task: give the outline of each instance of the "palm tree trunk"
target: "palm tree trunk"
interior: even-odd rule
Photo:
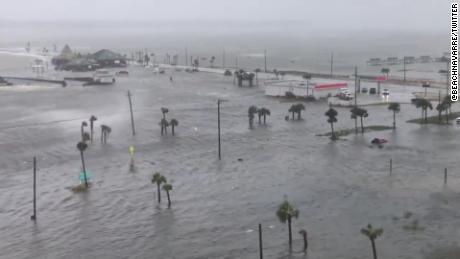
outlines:
[[[101,143],[103,143],[103,135],[104,131],[101,127]]]
[[[289,214],[288,218],[288,222],[289,238],[289,245],[292,245],[292,236],[291,221],[291,217]]]
[[[261,123],[261,115],[258,116],[259,122],[260,125]]]
[[[305,231],[303,234],[304,247],[304,251],[306,254],[308,247],[307,233]]]
[[[422,113],[422,123],[424,120],[424,112],[423,108],[421,109]]]
[[[355,119],[355,134],[358,134],[358,127],[357,116]]]
[[[445,113],[446,123],[449,123],[449,116],[447,108],[446,110],[446,115]]]
[[[376,259],[377,259],[377,254],[375,242],[374,240],[371,240],[373,253],[373,258]]]
[[[86,188],[88,188],[88,184],[87,179],[86,171],[84,159],[83,150],[80,150],[82,163],[84,177],[85,183]]]
[[[393,111],[393,129],[396,129],[396,122],[395,117],[396,111]]]
[[[91,120],[90,131],[90,142],[93,143],[93,123]]]
[[[331,124],[331,138],[334,139],[335,139],[334,130],[333,126],[333,122],[329,123]]]
[[[362,134],[364,134],[364,129],[363,122],[363,118],[361,115],[360,119],[361,123]]]
[[[172,134],[174,137],[175,134],[174,129],[174,125],[171,125],[172,129]]]
[[[425,109],[425,123],[427,123],[427,109]]]
[[[164,127],[165,126],[161,125],[161,135],[165,134],[164,133]]]
[[[264,124],[266,124],[266,115],[264,113]]]
[[[172,206],[171,205],[171,203],[169,191],[166,191],[167,195],[168,203],[168,207]]]
[[[294,120],[294,111],[292,111],[292,120]]]
[[[160,183],[157,183],[157,189],[158,203],[161,203],[161,196],[160,187]]]

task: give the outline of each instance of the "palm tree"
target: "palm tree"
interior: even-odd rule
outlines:
[[[210,65],[212,69],[213,67],[213,65],[215,60],[215,56],[212,56],[210,60]]]
[[[266,117],[267,115],[270,116],[271,114],[269,109],[263,107],[258,110],[259,124],[261,123],[261,117],[265,118],[264,119],[263,122],[265,125],[266,121]]]
[[[163,119],[166,119],[166,113],[170,112],[169,111],[169,109],[164,107],[161,107],[161,111],[163,115]]]
[[[254,114],[258,112],[258,111],[257,107],[253,105],[254,106],[250,106],[248,110],[249,123],[249,127],[252,128],[253,126]]]
[[[428,107],[431,111],[433,108],[433,107],[430,101],[426,99],[421,99],[420,103],[419,104],[422,110],[423,113],[424,111],[424,120],[426,124],[427,122],[427,113]]]
[[[381,71],[382,74],[386,74],[386,79],[390,78],[389,77],[390,69],[388,68],[382,68]]]
[[[178,126],[178,120],[174,119],[171,119],[170,123],[168,124],[170,124],[172,128],[171,127],[172,131],[172,134],[174,137],[175,133],[174,128]]]
[[[86,171],[85,165],[83,152],[87,149],[87,144],[83,141],[79,141],[76,146],[77,148],[80,152],[82,164],[83,171],[85,183],[86,188],[88,188],[88,185]]]
[[[258,68],[254,70],[256,79],[256,83],[257,87],[259,84],[258,77],[258,73],[262,72],[260,71],[262,70]]]
[[[278,218],[281,223],[288,223],[289,235],[289,245],[293,244],[292,243],[292,231],[291,226],[292,218],[298,218],[299,212],[298,210],[291,205],[288,201],[284,201],[279,207],[276,213],[276,214]]]
[[[424,89],[424,95],[426,98],[427,92],[427,88],[430,87],[430,83],[428,82],[426,82],[422,84],[422,86]]]
[[[93,132],[94,121],[98,120],[97,119],[97,117],[93,115],[92,115],[89,120],[90,122],[90,140],[92,144],[93,142],[93,136],[94,130]]]
[[[445,118],[446,116],[446,122],[449,123],[449,116],[451,112],[451,107],[454,102],[451,100],[451,96],[450,95],[446,95],[443,100],[443,101],[446,105],[447,106],[446,113]]]
[[[81,124],[81,133],[82,141],[84,141],[84,127],[88,126],[87,122],[85,121],[84,120]]]
[[[110,127],[105,125],[101,125],[101,142],[105,144],[107,143],[107,138],[110,133],[111,133],[111,129]]]
[[[168,201],[168,207],[172,206],[171,205],[170,194],[170,192],[173,188],[172,184],[166,183],[164,185],[163,183],[162,189],[166,192]]]
[[[291,106],[288,111],[289,112],[292,114],[292,120],[294,120],[294,115],[297,111],[297,106],[295,105],[291,105]]]
[[[301,103],[297,104],[296,105],[296,110],[298,118],[299,121],[301,118],[301,111],[304,110],[305,110],[305,106]]]
[[[374,229],[371,224],[367,224],[369,225],[365,228],[361,229],[361,233],[369,238],[371,242],[373,253],[373,258],[376,259],[377,259],[377,253],[376,249],[375,240],[376,239],[383,234],[383,230],[382,228]]]
[[[448,107],[446,103],[445,102],[440,102],[436,107],[437,112],[438,110],[438,118],[440,123],[442,120],[442,113],[443,111],[447,111],[448,109]]]
[[[332,140],[336,140],[337,139],[335,135],[334,130],[333,124],[336,122],[337,122],[337,117],[338,113],[335,109],[331,108],[329,108],[329,109],[325,114],[328,118],[327,122],[330,123],[331,127],[331,138]]]
[[[161,203],[161,195],[160,188],[161,184],[166,183],[167,181],[165,177],[166,176],[161,175],[160,173],[156,172],[152,177],[151,181],[152,183],[157,185],[158,203]]]
[[[391,103],[390,103],[388,107],[389,110],[393,111],[393,129],[396,129],[396,122],[395,117],[397,112],[398,113],[400,110],[400,104],[395,102]]]
[[[169,122],[164,118],[162,119],[161,119],[160,123],[159,123],[161,127],[161,135],[163,135],[163,133],[167,135],[167,127],[169,126]]]
[[[300,235],[302,235],[304,243],[304,249],[303,249],[306,254],[308,246],[307,231],[305,229],[301,229],[299,232]]]
[[[363,118],[364,117],[368,117],[368,115],[367,110],[360,108],[356,106],[352,108],[351,113],[352,113],[351,118],[357,120],[357,117],[360,117],[362,133],[364,133]],[[356,134],[357,132],[357,127],[356,129]]]

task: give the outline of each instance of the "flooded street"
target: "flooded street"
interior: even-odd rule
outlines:
[[[75,82],[65,88],[49,85],[0,87],[0,100],[3,105],[0,115],[0,258],[258,258],[257,224],[262,222],[265,258],[306,258],[301,250],[302,240],[298,232],[302,227],[308,230],[310,244],[308,258],[369,258],[371,252],[370,241],[359,232],[369,223],[384,228],[384,235],[377,240],[377,249],[381,258],[423,258],[435,250],[460,245],[460,182],[458,154],[460,125],[445,126],[410,124],[407,120],[420,117],[420,110],[409,104],[402,104],[397,119],[397,129],[348,136],[337,142],[315,135],[329,132],[330,127],[324,114],[328,108],[326,102],[306,103],[302,121],[284,121],[291,103],[264,96],[263,87],[239,88],[232,84],[232,77],[203,72],[191,73],[169,70],[163,75],[154,75],[151,70],[132,66],[129,77],[120,77],[114,86],[82,86]],[[95,140],[85,152],[86,168],[92,172],[93,187],[86,193],[74,193],[69,189],[78,184],[81,161],[76,145],[80,138],[80,124],[92,115],[96,115]],[[300,210],[299,218],[293,221],[294,240],[292,254],[288,249],[287,225],[281,224],[276,217],[277,206],[286,198]],[[166,202],[157,205],[156,188],[150,181],[153,172],[161,172],[175,186],[171,193],[172,207],[168,210]],[[369,113],[364,125],[392,125],[393,115],[386,105],[366,106]],[[255,124],[253,129],[248,128],[247,110],[250,105],[269,108],[271,112],[266,125]],[[175,136],[160,136],[161,107],[169,108],[168,119],[174,118],[179,121]],[[38,159],[37,221],[32,223],[32,156]],[[221,105],[222,161],[217,158],[217,98],[229,100]],[[339,114],[336,129],[354,128],[349,108],[336,108]],[[136,135],[132,137],[127,90],[132,92]],[[101,123],[113,129],[105,146],[99,142]],[[382,149],[370,147],[370,141],[375,137],[388,139],[388,144]],[[131,144],[136,148],[135,158],[136,172],[129,172]],[[419,230],[404,229],[417,219]],[[448,185],[443,184],[444,168],[448,168]],[[393,173],[389,176],[389,159],[393,160]]]

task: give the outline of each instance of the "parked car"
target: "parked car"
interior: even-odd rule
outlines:
[[[107,70],[105,69],[100,69],[96,71],[93,76],[93,82],[96,84],[112,84],[116,82],[114,75]]]
[[[384,97],[388,97],[390,94],[388,89],[384,89],[382,93],[382,94]]]
[[[364,87],[361,89],[362,94],[363,93],[368,93],[368,89]]]
[[[456,119],[456,123],[459,124],[460,124],[460,117],[457,117]]]
[[[370,88],[369,90],[369,94],[376,94],[377,90],[376,92],[376,88]]]

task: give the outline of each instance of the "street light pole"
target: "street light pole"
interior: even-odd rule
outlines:
[[[221,138],[220,121],[220,106],[221,102],[225,102],[227,100],[219,99],[217,101],[218,110],[217,108],[218,118],[218,157],[220,161],[221,159]]]

